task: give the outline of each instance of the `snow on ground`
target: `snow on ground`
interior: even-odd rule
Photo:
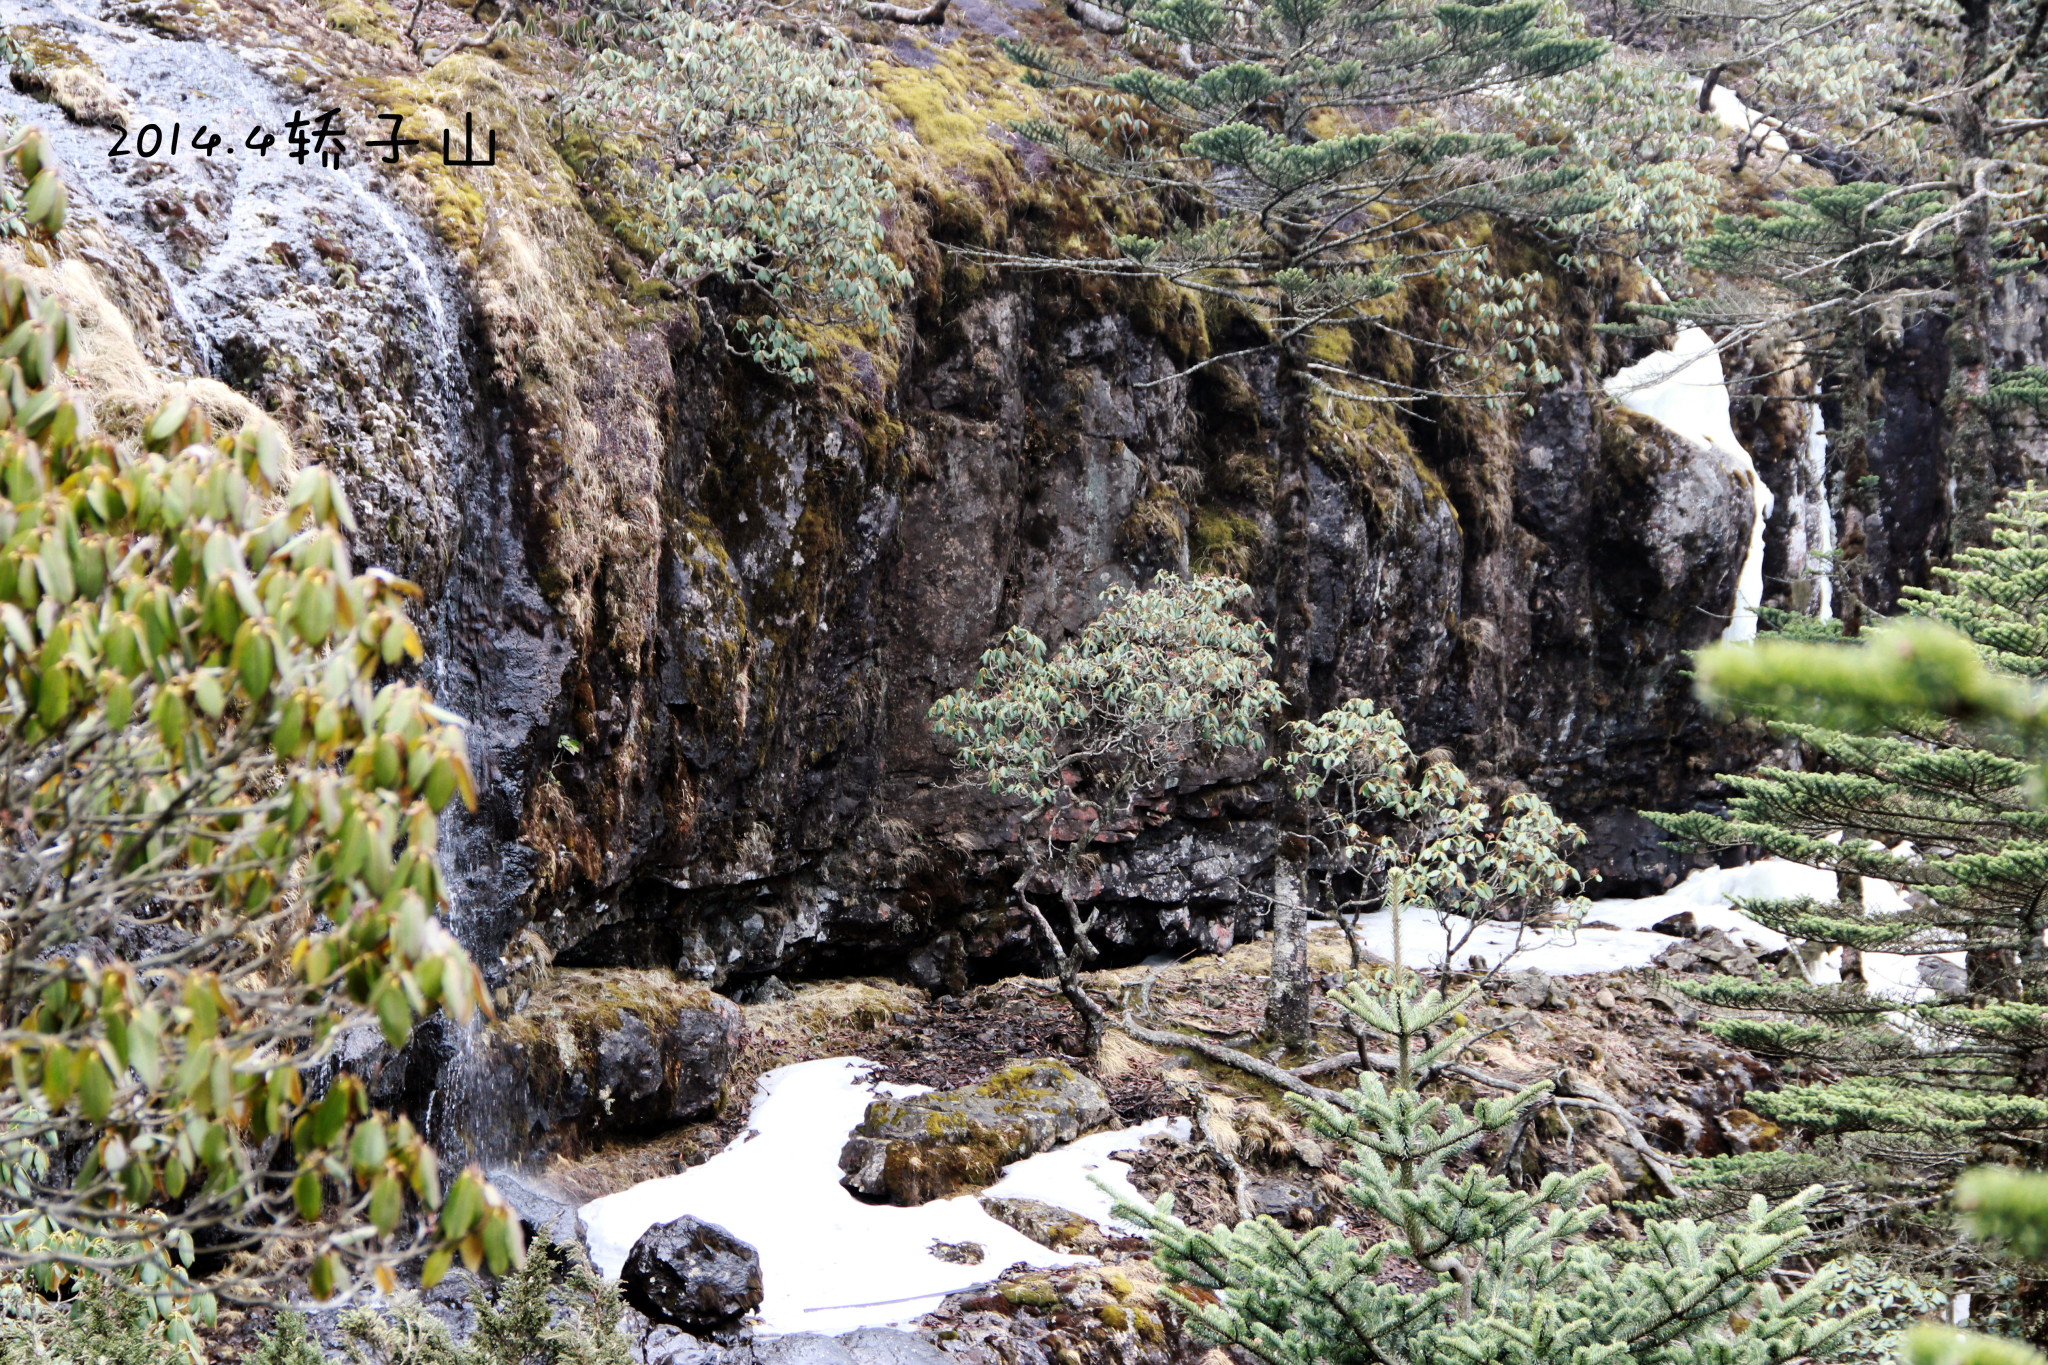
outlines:
[[[1475,953],[1490,967],[1513,951],[1508,970],[1540,970],[1553,975],[1577,975],[1644,967],[1676,940],[1650,931],[1652,925],[1687,910],[1701,927],[1722,929],[1732,938],[1766,952],[1785,946],[1786,938],[1733,908],[1734,899],[1834,899],[1836,874],[1775,858],[1734,868],[1700,870],[1658,897],[1591,901],[1580,927],[1527,928],[1511,923],[1471,921],[1418,908],[1405,909],[1402,922],[1403,956],[1408,965],[1433,968],[1443,965],[1448,947],[1458,968],[1466,967]],[[1932,995],[1919,982],[1919,956],[1865,953],[1862,960],[1866,980],[1874,992],[1908,1001]],[[1382,958],[1392,956],[1393,915],[1385,910],[1358,919],[1361,945]],[[1865,904],[1875,912],[1903,909],[1900,892],[1893,883],[1864,878]],[[1839,970],[1832,955],[1816,978]],[[1959,964],[1962,954],[1943,954]]]
[[[1730,415],[1730,400],[1719,355],[1710,337],[1699,327],[1686,327],[1674,336],[1671,350],[1656,351],[1605,380],[1606,391],[1625,408],[1658,421],[1689,440],[1712,449],[1724,458],[1730,471],[1747,480],[1755,510],[1730,622],[1722,634],[1723,641],[1740,642],[1754,639],[1763,587],[1764,527],[1774,505],[1773,495],[1757,474],[1753,460],[1734,435]]]
[[[873,1063],[857,1058],[833,1058],[785,1066],[763,1075],[749,1118],[750,1131],[708,1161],[678,1175],[648,1181],[586,1204],[580,1212],[593,1263],[606,1276],[618,1276],[634,1243],[650,1227],[688,1214],[722,1227],[759,1250],[765,1292],[757,1323],[763,1333],[819,1332],[829,1334],[906,1322],[936,1308],[945,1295],[986,1282],[1016,1261],[1047,1267],[1092,1263],[1092,1258],[1054,1253],[989,1216],[971,1194],[910,1208],[864,1204],[839,1184],[838,1153],[874,1097],[919,1094],[926,1088],[870,1083]],[[1135,1202],[1140,1196],[1127,1182],[1128,1167],[1109,1158],[1177,1125],[1185,1137],[1186,1119],[1157,1119],[1134,1128],[1099,1134],[1009,1166],[990,1194],[1039,1199],[1107,1224],[1111,1199],[1088,1180],[1097,1175]],[[950,1264],[929,1254],[938,1241],[978,1243],[986,1254],[979,1265]]]
[[[1155,1119],[1136,1127],[1085,1136],[1063,1146],[1005,1167],[1002,1179],[984,1192],[984,1196],[1033,1199],[1076,1213],[1106,1228],[1127,1226],[1111,1216],[1113,1197],[1092,1182],[1100,1178],[1129,1202],[1150,1205],[1128,1181],[1128,1165],[1111,1160],[1112,1153],[1131,1150],[1152,1134],[1170,1132],[1182,1142],[1192,1138],[1191,1126],[1186,1118]]]

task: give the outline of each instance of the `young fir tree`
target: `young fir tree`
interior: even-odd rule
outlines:
[[[2048,492],[2013,493],[1991,519],[1996,544],[1957,556],[1944,591],[1912,593],[1912,611],[1961,633],[1944,638],[1924,621],[1914,633],[1880,632],[1866,645],[1784,644],[1745,660],[1717,650],[1701,670],[1710,688],[1820,756],[1822,771],[1769,768],[1727,779],[1738,793],[1724,817],[1700,812],[1649,817],[1679,840],[1697,846],[1754,845],[1767,854],[1843,874],[1853,890],[1861,877],[1884,878],[1906,889],[1906,909],[1878,912],[1856,896],[1744,904],[1757,920],[1807,943],[1896,954],[1967,953],[1967,989],[1913,1005],[1875,995],[1856,979],[1837,985],[1719,979],[1687,987],[1698,999],[1745,1012],[1709,1024],[1719,1037],[1762,1054],[1821,1064],[1840,1077],[1751,1095],[1750,1107],[1814,1136],[1806,1150],[1719,1158],[1700,1173],[1707,1185],[1769,1191],[1824,1179],[1851,1220],[1880,1220],[1927,1206],[1989,1141],[2040,1161],[2048,1115],[2048,815],[2032,801],[2034,771],[2024,733],[1984,722],[2024,680],[2048,674]],[[1831,711],[1818,716],[1798,708],[1814,688],[1830,696]],[[1954,657],[1958,646],[1975,652],[1978,673]],[[1866,656],[1890,660],[1883,672],[1865,671]]]
[[[1386,1038],[1399,1062],[1390,1078],[1369,1072],[1335,1104],[1289,1096],[1315,1129],[1348,1147],[1346,1200],[1380,1240],[1362,1243],[1341,1223],[1297,1234],[1264,1216],[1204,1233],[1171,1217],[1169,1195],[1154,1209],[1118,1208],[1153,1231],[1154,1259],[1181,1287],[1169,1292],[1198,1332],[1273,1365],[1621,1365],[1773,1365],[1799,1357],[1824,1359],[1849,1322],[1821,1319],[1832,1278],[1825,1271],[1789,1297],[1781,1295],[1770,1273],[1807,1235],[1802,1211],[1820,1194],[1815,1188],[1773,1208],[1758,1196],[1734,1225],[1650,1221],[1638,1243],[1584,1238],[1598,1211],[1585,1197],[1606,1169],[1551,1174],[1533,1191],[1518,1190],[1479,1161],[1461,1165],[1488,1136],[1506,1132],[1547,1099],[1548,1082],[1467,1108],[1421,1091],[1417,1079],[1454,1061],[1473,1038],[1455,1019],[1477,988],[1447,995],[1353,982],[1333,997],[1362,1027]]]

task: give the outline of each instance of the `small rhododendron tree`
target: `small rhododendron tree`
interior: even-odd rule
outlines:
[[[1100,910],[1082,915],[1074,882],[1091,843],[1132,814],[1137,797],[1166,789],[1189,760],[1262,749],[1265,726],[1279,708],[1279,689],[1269,677],[1268,630],[1228,609],[1251,592],[1243,583],[1213,575],[1185,581],[1164,575],[1148,590],[1107,590],[1102,614],[1056,651],[1021,625],[985,654],[974,683],[941,699],[929,713],[937,734],[957,746],[955,767],[1028,804],[1023,866],[1016,884],[1018,902],[1043,935],[1067,997],[1082,1019],[1086,1049],[1098,1045],[1106,1013],[1084,990],[1079,975],[1098,954],[1090,938]],[[1063,905],[1068,934],[1065,942],[1032,898],[1034,893],[1053,893]]]
[[[883,214],[896,193],[880,149],[895,138],[882,105],[867,88],[865,68],[843,36],[827,30],[815,46],[799,46],[763,22],[702,19],[680,8],[650,16],[646,41],[602,51],[593,57],[567,107],[611,138],[622,132],[642,140],[651,158],[624,157],[615,167],[623,197],[653,217],[652,239],[662,269],[689,287],[712,275],[739,287],[748,310],[737,321],[755,361],[794,380],[809,379],[812,348],[790,323],[881,330],[889,324],[888,296],[911,278],[883,249]]]
[[[1564,854],[1584,841],[1584,831],[1558,817],[1546,801],[1527,792],[1510,795],[1496,812],[1460,768],[1438,752],[1418,757],[1408,745],[1402,723],[1369,700],[1356,698],[1312,720],[1288,726],[1292,745],[1278,762],[1295,798],[1308,812],[1314,867],[1325,886],[1324,898],[1350,929],[1345,911],[1384,906],[1393,912],[1395,957],[1401,960],[1402,908],[1412,905],[1445,912],[1446,969],[1480,922],[1555,902],[1579,876]],[[1353,935],[1353,966],[1360,965],[1360,950]]]

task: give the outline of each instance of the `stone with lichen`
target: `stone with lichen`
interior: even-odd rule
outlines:
[[[968,1087],[916,1096],[880,1099],[871,1104],[841,1152],[842,1184],[860,1196],[901,1205],[917,1205],[996,1182],[1003,1165],[1047,1149],[1106,1123],[1114,1116],[1102,1086],[1056,1060],[1017,1062]]]

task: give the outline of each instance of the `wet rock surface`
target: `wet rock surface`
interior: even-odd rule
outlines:
[[[552,1245],[565,1246],[579,1242],[581,1235],[576,1200],[543,1176],[513,1168],[499,1167],[486,1170],[487,1179],[518,1215],[528,1240],[544,1235]]]
[[[994,1184],[1005,1164],[1041,1152],[1107,1123],[1114,1115],[1102,1086],[1062,1062],[1043,1060],[1012,1064],[970,1087],[930,1094],[874,1101],[841,1152],[842,1184],[864,1198],[915,1206],[955,1194],[965,1187]]]
[[[168,376],[208,380],[283,421],[303,455],[321,459],[342,475],[358,524],[351,551],[438,591],[452,568],[459,539],[453,485],[473,450],[474,363],[469,294],[460,266],[420,215],[354,153],[335,165],[290,160],[282,132],[304,98],[219,45],[179,41],[117,7],[11,0],[0,8],[0,25],[25,25],[40,40],[33,78],[0,87],[0,115],[42,126],[56,145],[75,220],[72,268],[52,272],[59,295],[106,294],[127,320],[136,358]],[[155,405],[151,394],[127,392],[139,378],[107,337],[79,370],[105,421],[141,420]],[[167,143],[174,122],[190,137],[202,126],[219,133],[226,151],[171,155]],[[261,156],[243,141],[252,128],[266,129],[281,145]],[[339,126],[351,144],[383,125],[347,118]]]
[[[701,984],[679,981],[668,973],[625,971],[598,973],[564,970],[549,973],[527,995],[518,1012],[502,1018],[454,1056],[441,1075],[435,1103],[460,1111],[461,1125],[450,1136],[478,1157],[523,1160],[610,1134],[664,1130],[717,1113],[729,1097],[728,1077],[744,1046],[747,1023],[740,1007]]]
[[[652,1227],[635,1242],[622,1270],[620,1288],[627,1302],[651,1321],[695,1331],[732,1327],[764,1297],[760,1258],[754,1248],[717,1225],[686,1217]]]

